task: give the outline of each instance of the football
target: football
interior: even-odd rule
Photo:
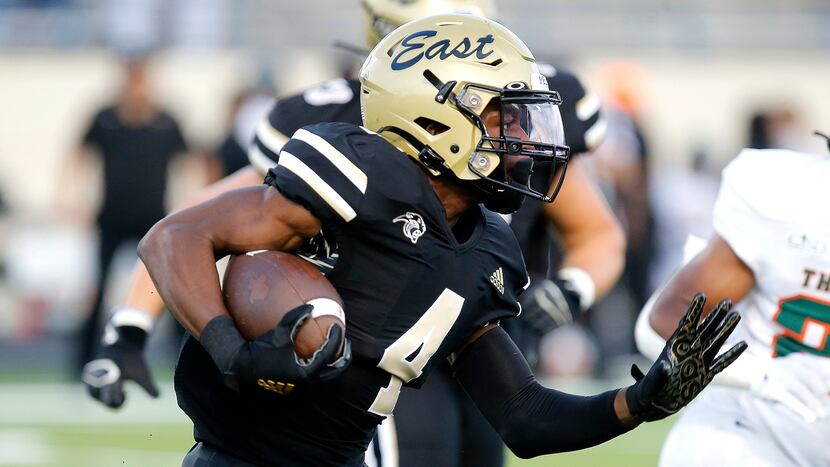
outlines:
[[[336,290],[321,272],[308,262],[292,254],[275,251],[263,251],[231,257],[224,275],[223,288],[224,301],[241,335],[250,341],[275,328],[288,311],[307,303],[314,306],[312,317],[302,324],[294,339],[295,351],[300,358],[309,358],[324,343],[330,326],[337,325],[345,328],[345,319],[343,311],[343,303]]]

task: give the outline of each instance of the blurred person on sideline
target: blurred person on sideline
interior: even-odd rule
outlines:
[[[550,204],[529,201],[513,218],[513,228],[519,237],[535,280],[522,303],[528,324],[517,330],[524,349],[535,359],[540,336],[575,319],[615,283],[623,265],[624,240],[622,230],[595,184],[578,159],[571,161],[558,203]],[[394,458],[402,467],[433,462],[448,466],[498,466],[503,464],[504,444],[451,376],[449,365],[441,365],[421,391],[404,388],[396,412],[396,423],[384,423],[379,430],[381,441],[373,444],[366,462],[370,465],[390,465]],[[320,121],[340,121],[360,123],[359,81],[348,78],[338,78],[307,90],[300,94],[279,99],[266,119],[257,127],[255,140],[249,151],[250,165],[202,193],[187,204],[209,199],[231,188],[262,183],[263,174],[275,165],[281,148],[290,135],[303,126]],[[145,388],[154,386],[142,357],[143,341],[163,307],[143,267],[140,263],[126,301],[115,310],[112,328],[125,337],[105,349],[89,367],[87,382],[93,395],[108,406],[117,407],[124,402],[123,381],[133,379]],[[598,97],[586,91],[577,78],[565,70],[544,66],[541,70],[547,77],[550,88],[561,92],[564,101],[561,107],[567,142],[578,153],[587,152],[602,140],[605,122],[600,118]],[[456,8],[493,15],[494,10],[490,1],[474,0],[447,2],[414,2],[405,7],[391,0],[364,1],[364,23],[369,47],[373,46],[392,27],[420,16]],[[337,259],[336,248],[317,239],[316,249],[307,250],[304,257],[327,272]],[[550,266],[552,226],[558,231],[566,256]],[[119,377],[112,379],[106,368],[119,367]],[[426,412],[424,406],[441,408]]]
[[[167,172],[174,157],[187,151],[187,146],[177,121],[153,100],[149,81],[150,56],[129,56],[123,63],[124,79],[115,103],[106,106],[97,112],[83,134],[80,142],[67,159],[63,173],[69,181],[79,180],[91,157],[99,157],[103,167],[103,189],[102,200],[96,219],[99,234],[98,277],[93,304],[79,331],[77,340],[76,371],[92,358],[101,336],[102,310],[105,291],[113,258],[118,248],[128,242],[137,242],[151,226],[165,215],[164,203],[167,186]],[[65,206],[66,193],[62,190],[57,205],[62,209],[78,209],[78,206]]]
[[[830,195],[830,156],[777,149],[744,149],[724,170],[712,220],[715,232],[707,242],[691,236],[683,253],[687,261],[649,301],[637,321],[636,336],[639,349],[647,358],[659,354],[678,317],[673,308],[689,302],[693,294],[701,290],[711,299],[732,298],[743,319],[727,343],[745,339],[749,349],[713,381],[712,385],[683,413],[670,432],[661,450],[660,465],[676,467],[709,465],[774,467],[785,466],[829,466],[830,460],[830,340],[830,222],[824,213],[824,202]]]

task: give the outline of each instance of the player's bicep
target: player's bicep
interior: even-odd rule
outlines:
[[[459,347],[453,354],[452,360],[457,359],[464,351],[467,347],[473,343],[486,333],[500,327],[499,323],[489,323],[484,326],[478,329],[471,334]]]
[[[212,200],[174,215],[172,221],[184,221],[191,225],[191,229],[201,232],[209,238],[217,255],[240,253],[256,250],[292,250],[301,245],[305,238],[313,236],[318,233],[321,227],[320,221],[303,207],[287,199],[278,191],[271,186],[260,185],[230,191]]]
[[[729,299],[737,303],[755,286],[755,278],[753,272],[736,254],[726,241],[718,235],[714,235],[705,248],[672,276],[656,300],[650,319],[651,326],[664,338],[668,338],[676,327],[679,320],[697,292],[704,292],[709,303],[717,303],[724,299]]]

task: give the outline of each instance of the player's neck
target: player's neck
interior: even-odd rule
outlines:
[[[449,224],[453,226],[463,214],[478,203],[474,192],[467,187],[463,186],[459,181],[443,177],[437,177],[429,175],[428,178],[433,188],[445,211]]]

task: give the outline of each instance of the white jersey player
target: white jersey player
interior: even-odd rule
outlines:
[[[830,217],[825,206],[830,196],[830,156],[779,150],[745,150],[726,167],[714,212],[715,236],[654,295],[642,312],[637,327],[637,345],[648,358],[656,356],[679,318],[674,308],[680,302],[689,301],[696,290],[705,292],[711,303],[728,297],[736,301],[743,319],[730,340],[745,340],[750,348],[687,409],[668,436],[661,453],[660,466],[740,465],[745,466],[830,466],[830,258]]]

